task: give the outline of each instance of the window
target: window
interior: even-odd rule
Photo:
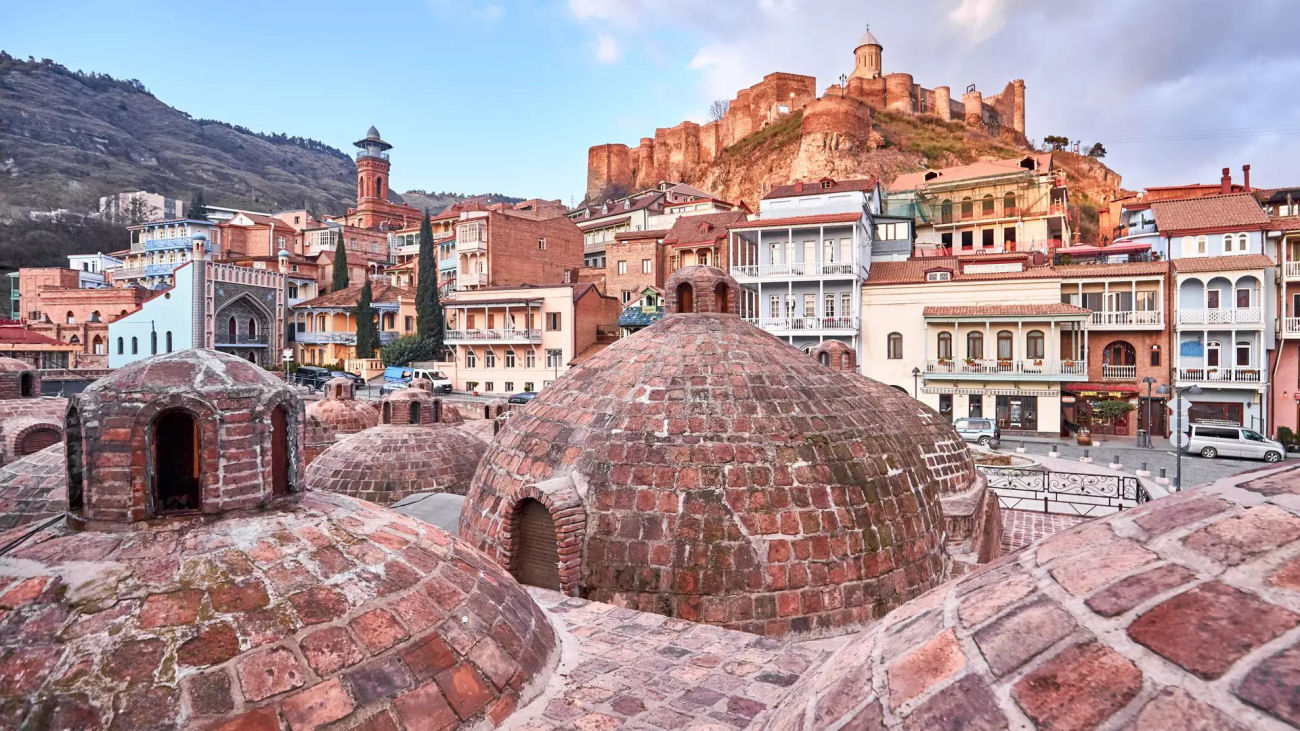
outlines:
[[[1010,250],[1014,250],[1016,241],[1016,229],[1012,226],[1008,226],[1003,229],[1003,238],[1004,248]]]
[[[1016,198],[1014,193],[1008,192],[1003,196],[1003,216],[1008,217],[1017,216]]]
[[[997,358],[1000,360],[1011,360],[1013,352],[1013,334],[1009,331],[1004,330],[997,333]]]
[[[926,277],[927,281],[932,282],[951,281],[951,272],[945,270],[941,271],[927,272]]]
[[[69,311],[66,314],[66,324],[73,324],[75,321],[73,312]]]
[[[1026,334],[1026,357],[1030,359],[1039,360],[1045,358],[1045,340],[1044,333],[1039,330],[1032,330]]]
[[[1220,292],[1217,290],[1208,290],[1206,293],[1206,298],[1207,308],[1212,309],[1218,309],[1220,306]]]
[[[532,349],[525,352],[525,358],[524,360],[525,368],[535,368],[535,353]]]
[[[118,336],[117,343],[117,354],[120,355],[124,354],[124,338]]]
[[[898,240],[906,238],[906,224],[900,223],[878,223],[876,226],[876,239],[881,241],[890,240]]]
[[[952,334],[947,332],[940,332],[937,336],[937,355],[940,360],[952,360]]]
[[[404,331],[409,332],[414,329],[414,317],[409,315],[404,317]]]
[[[472,349],[466,349],[465,364],[466,368],[473,368],[477,367],[477,361],[475,353]]]
[[[1238,341],[1236,345],[1235,354],[1235,365],[1238,367],[1249,368],[1252,364],[1252,350],[1250,341]]]
[[[940,217],[941,223],[951,223],[953,215],[953,208],[951,200],[943,200],[940,207]]]
[[[1226,254],[1230,254],[1235,253],[1235,244],[1236,238],[1234,234],[1223,234],[1223,252]]]
[[[546,359],[545,363],[547,368],[556,369],[560,367],[562,359],[562,350],[558,349],[546,349]]]
[[[257,324],[255,319],[250,318],[247,325],[247,331],[249,339],[256,338],[257,334]]]
[[[514,382],[508,381],[504,383],[504,391],[508,392],[512,392],[515,390],[514,386]]]
[[[485,351],[484,358],[484,368],[496,368],[496,355],[494,350],[489,349]]]
[[[846,317],[851,315],[853,311],[852,304],[852,293],[848,292],[842,292],[840,298],[840,312],[841,316]]]
[[[627,264],[626,260],[621,260],[617,262],[617,273],[621,275],[627,274]]]
[[[546,239],[543,235],[543,237],[539,237],[538,242],[538,250],[546,250]]]
[[[902,346],[903,342],[901,333],[894,332],[887,335],[887,359],[902,359]]]
[[[977,359],[983,359],[983,352],[984,338],[983,333],[977,332],[970,332],[967,337],[966,348],[966,358]]]
[[[939,413],[945,420],[951,422],[953,414],[953,394],[940,394],[939,399]]]
[[[485,392],[491,392],[495,390],[494,382],[486,382],[484,385]]]
[[[824,308],[823,317],[834,317],[836,313],[835,309],[836,299],[835,294],[829,293],[824,296]]]
[[[781,316],[781,297],[778,295],[769,295],[769,317],[773,319],[779,319]]]
[[[561,329],[562,317],[561,318],[562,313],[556,312],[546,313],[547,331],[558,331]]]
[[[967,197],[962,200],[961,205],[961,217],[964,219],[970,219],[973,215],[973,202],[971,198]]]
[[[941,245],[946,248],[951,249],[953,242],[953,236],[951,232],[941,234]]]
[[[631,301],[633,294],[632,290],[621,290],[621,300],[624,305]]]
[[[1236,291],[1236,307],[1241,308],[1247,308],[1251,307],[1251,288],[1238,288]]]
[[[516,353],[512,350],[507,350],[505,353],[505,368],[516,368]],[[507,387],[507,390],[514,390],[508,387]]]
[[[804,294],[803,299],[803,317],[809,318],[816,316],[815,310],[816,304],[816,294]]]
[[[228,319],[228,342],[232,343],[237,342],[237,324],[235,319],[233,316]]]
[[[995,243],[995,229],[986,229],[981,232],[982,244],[983,247],[993,247]]]
[[[968,396],[968,417],[983,417],[982,395],[976,394]]]
[[[961,245],[962,249],[971,249],[973,246],[973,231],[963,231],[961,234]]]
[[[992,194],[986,194],[982,200],[982,216],[992,216],[995,212],[995,200]]]
[[[138,354],[138,339],[134,335],[131,339],[131,354],[133,355]]]
[[[1206,363],[1207,367],[1216,368],[1221,365],[1221,343],[1218,341],[1209,341],[1206,345]]]
[[[1152,345],[1150,353],[1150,366],[1159,366],[1161,363],[1161,350],[1160,345],[1156,344],[1157,345]]]
[[[650,259],[642,259],[642,274],[649,274],[653,273],[652,260]]]

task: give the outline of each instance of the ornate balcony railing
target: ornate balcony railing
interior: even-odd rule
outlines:
[[[1240,383],[1253,384],[1262,382],[1262,370],[1255,368],[1239,368],[1204,367],[1200,368],[1177,368],[1177,376],[1179,381],[1187,381],[1201,383]]]
[[[1288,317],[1282,319],[1282,329],[1283,335],[1289,337],[1300,336],[1300,317]]]
[[[1103,364],[1102,369],[1102,376],[1103,380],[1111,381],[1122,380],[1136,380],[1136,365],[1115,365]]]
[[[1184,308],[1179,310],[1179,323],[1184,324],[1261,324],[1263,320],[1263,310],[1258,307],[1239,308],[1235,307],[1223,308]]]
[[[986,477],[990,488],[998,495],[1000,506],[1004,509],[1025,510],[1093,517],[1106,515],[1150,501],[1150,497],[1138,478],[1132,476],[1061,472],[1038,468],[979,466],[978,468]]]
[[[463,330],[448,330],[445,335],[445,341],[449,343],[462,342],[480,342],[487,341],[533,343],[540,343],[542,338],[541,329],[465,329]]]
[[[792,263],[788,264],[739,265],[731,267],[733,276],[745,279],[783,279],[801,277],[852,277],[856,275],[865,276],[858,265],[853,263],[829,263],[817,264]]]
[[[1009,359],[931,359],[926,364],[926,374],[930,376],[1079,376],[1086,376],[1087,368],[1083,360]]]
[[[1287,261],[1284,266],[1284,277],[1289,280],[1300,280],[1300,261]]]
[[[1163,325],[1163,312],[1159,311],[1096,311],[1091,314],[1091,325],[1101,327],[1161,326]]]
[[[778,318],[745,318],[748,322],[768,331],[857,331],[859,320],[858,316],[846,316],[844,317],[800,317]]]

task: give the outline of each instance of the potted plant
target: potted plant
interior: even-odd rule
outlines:
[[[476,381],[467,381],[466,384],[467,389],[471,391],[472,395],[477,396],[478,394],[477,387],[480,383]]]
[[[1295,451],[1300,450],[1300,443],[1295,432],[1287,426],[1279,426],[1276,435],[1277,441],[1283,444],[1287,451]]]
[[[1114,399],[1107,399],[1097,403],[1092,410],[1092,416],[1105,426],[1112,427],[1118,421],[1135,410],[1135,406],[1126,400]]]
[[[976,359],[970,357],[966,357],[964,362],[966,366],[970,367],[974,367],[977,363]]]
[[[1086,409],[1086,405],[1082,404],[1078,407],[1079,413],[1079,426],[1076,435],[1076,443],[1080,446],[1091,446],[1093,442],[1091,437],[1090,422],[1091,415]]]

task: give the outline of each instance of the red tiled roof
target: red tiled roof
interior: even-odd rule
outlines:
[[[294,308],[331,307],[351,307],[357,304],[363,284],[354,284],[345,289],[334,291],[299,304]],[[372,282],[372,302],[397,302],[399,297],[409,297],[414,295],[415,291],[381,282]]]
[[[654,229],[656,230],[633,231],[628,231],[616,233],[614,237],[616,241],[640,240],[645,239],[656,239],[664,237],[669,233],[670,229]]]
[[[726,238],[729,225],[744,223],[748,218],[743,212],[729,211],[679,217],[664,239],[664,243],[669,245],[686,244],[714,243]]]
[[[901,175],[893,180],[886,188],[890,191],[912,190],[927,184],[940,184],[1018,172],[1034,173],[1050,170],[1052,165],[1052,153],[1039,153],[1008,159],[978,162],[933,170],[926,170]],[[1037,170],[1030,171],[1019,164],[1026,157],[1035,157],[1037,162]]]
[[[877,286],[922,283],[926,283],[926,272],[938,270],[949,270],[952,274],[950,281],[973,281],[1060,278],[1062,274],[1048,266],[1026,266],[1024,270],[1009,272],[965,272],[961,269],[964,264],[979,263],[970,259],[960,260],[957,256],[916,258],[900,261],[885,261],[873,263],[865,286]]]
[[[826,177],[821,179],[774,187],[769,193],[763,196],[763,200],[778,198],[806,196],[835,192],[851,192],[855,191],[868,192],[873,191],[879,180],[874,177],[839,181]],[[827,188],[822,187],[824,182],[830,182],[831,186]]]
[[[1186,231],[1232,227],[1262,228],[1268,222],[1268,218],[1254,197],[1248,193],[1155,201],[1150,206],[1154,213],[1158,230],[1165,235]]]
[[[1132,262],[1109,264],[1060,265],[1053,267],[1062,277],[1069,278],[1144,275],[1166,274],[1169,269],[1169,261],[1155,261],[1153,262]]]
[[[23,327],[13,326],[2,326],[0,330],[0,344],[7,345],[66,345],[61,341],[57,340]]]
[[[1271,218],[1266,227],[1268,231],[1295,231],[1300,230],[1300,216],[1281,216]]]
[[[1049,303],[1045,304],[974,305],[970,306],[926,306],[923,311],[923,317],[1007,316],[1054,316],[1087,315],[1091,313],[1088,309],[1062,303]]]
[[[1193,273],[1263,269],[1274,265],[1274,261],[1264,254],[1245,254],[1224,256],[1175,259],[1173,263],[1175,270],[1179,272]]]
[[[840,213],[789,217],[770,219],[760,219],[739,222],[728,227],[730,230],[778,226],[809,225],[828,223],[843,223],[861,221],[862,215],[854,213]]]

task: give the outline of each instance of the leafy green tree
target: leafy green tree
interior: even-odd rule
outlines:
[[[194,220],[205,220],[207,217],[207,210],[203,195],[201,190],[195,192],[194,196],[189,205],[185,214],[186,218]]]
[[[419,339],[418,335],[412,334],[395,339],[383,346],[380,357],[385,365],[407,365],[414,362],[436,360],[437,352],[426,342]]]
[[[354,311],[354,315],[356,322],[356,342],[355,349],[357,358],[362,359],[374,358],[378,343],[378,335],[376,325],[376,312],[372,305],[372,291],[370,282],[368,277],[361,289],[360,295]]]
[[[1101,142],[1097,142],[1088,151],[1088,156],[1100,159],[1106,157],[1107,151]]]
[[[444,344],[444,316],[438,296],[438,276],[433,246],[433,237],[427,209],[423,215],[419,238],[416,302],[417,334],[420,340],[426,343],[433,352],[441,352]]]
[[[349,277],[346,250],[344,240],[343,231],[339,229],[334,256],[332,284],[331,287],[332,291],[339,291],[345,289],[349,286]]]
[[[1043,138],[1044,144],[1052,150],[1057,151],[1064,149],[1069,143],[1069,138],[1065,136],[1055,135],[1048,135]]]

